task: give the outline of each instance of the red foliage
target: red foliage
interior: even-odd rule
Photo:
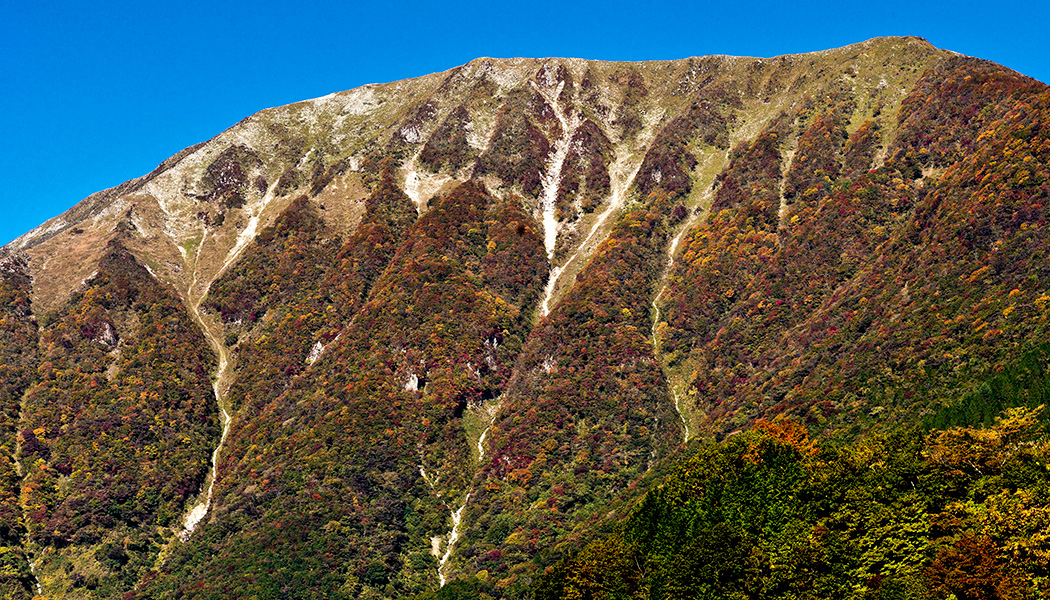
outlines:
[[[994,541],[987,537],[973,537],[964,534],[951,547],[941,550],[926,571],[931,590],[945,596],[952,595],[959,600],[1026,600],[1030,597],[1027,591],[1027,583],[1022,571],[1013,567],[1000,554],[1000,549]]]

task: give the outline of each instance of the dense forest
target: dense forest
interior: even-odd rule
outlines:
[[[680,464],[613,531],[550,568],[534,588],[536,600],[563,598],[887,598],[1020,599],[1046,597],[1050,583],[1050,504],[1047,460],[1050,447],[1043,408],[1007,410],[988,428],[957,427],[927,433],[917,428],[880,429],[853,443],[812,439],[797,420],[760,421],[748,432],[702,448]]]

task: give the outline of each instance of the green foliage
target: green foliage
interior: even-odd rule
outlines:
[[[954,593],[959,598],[1030,598],[1047,592],[1046,537],[1033,528],[1003,536],[1001,496],[1041,497],[1038,507],[1027,501],[1027,515],[1048,510],[1045,475],[1018,486],[992,473],[960,473],[942,459],[946,439],[997,438],[1005,442],[989,450],[988,461],[1008,470],[1039,468],[1050,450],[1050,442],[1032,412],[1014,411],[987,430],[959,429],[922,438],[913,429],[881,434],[843,446],[827,441],[815,446],[791,421],[761,422],[755,430],[702,448],[649,493],[615,532],[567,558],[539,579],[534,598],[942,598]],[[1031,549],[1018,561],[1018,547]]]
[[[415,596],[413,600],[490,600],[491,596],[480,590],[485,589],[484,582],[477,577],[472,577],[468,578],[464,577],[452,581],[436,590],[429,591]]]
[[[723,210],[734,209],[743,228],[775,232],[778,226],[779,195],[778,190],[781,177],[780,167],[781,155],[776,147],[779,141],[777,133],[765,133],[750,143],[742,143],[733,150],[730,164],[717,178],[720,183],[711,209],[713,216]]]
[[[1009,408],[1023,407],[1032,408],[1042,405],[1050,405],[1050,344],[1042,343],[1008,364],[954,404],[942,408],[934,414],[924,417],[923,424],[932,429],[944,429],[955,426],[987,426],[992,424],[996,415]],[[1043,418],[1050,416],[1044,413]]]
[[[825,195],[832,181],[838,178],[843,144],[846,137],[846,131],[834,114],[821,114],[816,117],[813,122],[799,138],[798,145],[784,184],[783,195],[790,202],[799,201],[805,204],[818,201]],[[860,153],[862,148],[854,151]]]
[[[237,306],[240,298],[256,298],[248,312],[258,318],[267,313],[269,318],[239,345],[236,360],[241,374],[231,387],[227,397],[234,408],[250,416],[279,396],[294,378],[307,369],[310,352],[329,343],[359,310],[374,282],[392,258],[404,233],[416,216],[411,200],[395,186],[390,169],[384,169],[376,190],[365,201],[365,213],[358,228],[337,250],[334,235],[327,230],[311,205],[303,199],[293,203],[272,227],[262,232],[242,261],[215,284],[206,304],[217,309],[229,319],[235,317],[227,307]],[[244,324],[226,323],[232,330],[245,329]],[[279,265],[294,265],[294,268],[282,268],[283,276],[275,272]]]
[[[841,175],[847,179],[855,179],[870,169],[876,150],[881,137],[878,125],[874,120],[867,120],[855,131],[849,137],[843,150],[842,168]]]
[[[270,307],[290,300],[302,286],[324,275],[323,260],[336,250],[332,234],[326,231],[322,222],[305,197],[300,197],[291,204],[273,225],[261,232],[253,242],[255,246],[265,248],[270,251],[250,253],[212,285],[203,307],[218,312],[225,322],[239,321],[250,325],[262,317]]]
[[[885,89],[862,85],[853,66],[815,84],[797,56],[727,68],[721,58],[652,65],[589,65],[580,81],[552,62],[517,89],[494,82],[484,62],[450,72],[437,86],[443,94],[379,106],[369,116],[344,114],[348,131],[372,131],[346,151],[272,121],[279,194],[305,188],[316,194],[349,168],[371,189],[357,229],[341,241],[305,196],[296,200],[213,285],[202,307],[220,316],[235,375],[227,394],[235,418],[221,453],[209,516],[186,543],[161,548],[203,479],[219,430],[207,374],[213,360],[172,290],[157,284],[117,242],[69,305],[33,324],[25,273],[5,262],[0,294],[0,597],[31,594],[23,540],[47,548],[37,570],[59,596],[165,598],[523,598],[1014,598],[1046,596],[1050,565],[1046,440],[1036,406],[1045,403],[1050,269],[1046,263],[1050,98],[1044,86],[989,64],[955,56],[922,77],[901,75],[934,56],[928,45],[901,43]],[[558,188],[559,254],[570,250],[585,228],[573,219],[594,210],[610,190],[609,164],[642,147],[651,117],[663,111],[671,118],[648,147],[635,181],[637,195],[549,315],[532,322],[549,268],[539,228],[520,194],[535,196],[561,126],[544,92],[580,116]],[[205,168],[200,220],[213,226],[267,186],[255,151],[234,145]],[[757,123],[767,129],[733,148],[714,192],[712,213],[685,235],[656,308],[669,239],[683,220],[700,155],[715,165],[731,140]],[[394,165],[417,152],[421,167],[475,180],[431,200],[422,218],[395,182]],[[664,368],[709,443],[667,474],[681,438]],[[895,126],[879,110],[900,84],[913,89]],[[457,509],[463,520],[439,590],[437,571]],[[883,60],[884,42],[874,41],[847,60]],[[468,141],[468,126],[493,135],[482,153]],[[870,429],[876,422],[917,423],[924,429]],[[820,429],[837,435],[817,443],[807,436]],[[480,452],[471,446],[493,417]],[[480,182],[503,186],[499,200]],[[784,412],[795,419],[757,421]]]
[[[974,58],[958,56],[941,62],[921,79],[902,104],[898,118],[899,130],[890,159],[912,168],[945,167],[979,150],[983,132],[1001,125],[996,123],[1017,99],[1045,91],[1044,84],[993,63]]]

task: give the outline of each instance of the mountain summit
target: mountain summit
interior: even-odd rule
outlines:
[[[1039,403],[1038,393],[988,396],[1006,377],[1026,391],[1046,372],[1050,269],[1046,259],[1050,97],[1046,85],[989,62],[936,49],[921,38],[880,38],[834,50],[766,59],[718,56],[634,63],[555,59],[479,59],[444,73],[365,87],[256,113],[209,141],[178,153],[149,174],[96,194],[4,247],[0,432],[0,596],[61,598],[384,598],[462,594],[513,598],[568,591],[557,579],[593,537],[611,531],[649,490],[671,489],[693,452],[759,426],[807,457],[799,434],[854,440],[881,428],[988,424],[1001,409]],[[887,562],[841,574],[858,594],[879,588]],[[655,570],[620,581],[635,593]]]

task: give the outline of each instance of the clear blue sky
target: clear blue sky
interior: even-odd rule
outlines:
[[[0,0],[0,165],[4,166],[0,195],[0,245],[98,191],[151,171],[159,162],[183,148],[208,139],[255,111],[374,82],[384,82],[445,70],[480,56],[564,56],[612,60],[670,59],[709,54],[768,56],[833,48],[883,35],[919,35],[939,47],[992,60],[1044,81],[1050,81],[1050,54],[1045,43],[1050,27],[1050,3],[954,1],[812,2],[737,0],[714,2],[637,1],[519,2],[503,7],[487,2],[361,2],[185,0],[181,2]]]

